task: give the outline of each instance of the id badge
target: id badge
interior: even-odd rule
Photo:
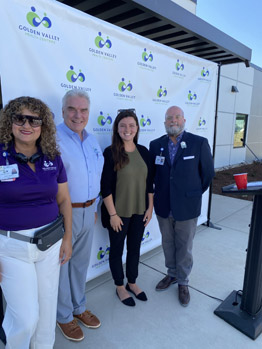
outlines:
[[[19,177],[19,170],[17,164],[14,164],[10,165],[0,166],[0,180],[3,181],[9,181],[14,180]]]
[[[156,156],[155,160],[155,164],[158,165],[164,165],[165,159],[165,157],[163,156]]]

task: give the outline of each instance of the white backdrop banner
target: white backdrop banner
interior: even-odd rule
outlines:
[[[70,89],[77,89],[89,92],[91,100],[91,111],[87,130],[95,135],[103,149],[110,144],[112,127],[118,109],[135,108],[140,124],[139,143],[148,147],[150,141],[165,133],[163,121],[166,109],[172,105],[178,105],[184,110],[187,130],[207,138],[212,149],[214,126],[217,76],[217,65],[213,63],[183,53],[139,36],[55,1],[49,0],[0,0],[1,6],[0,35],[1,35],[0,70],[2,88],[3,104],[14,98],[25,95],[39,98],[48,104],[54,114],[56,124],[62,123],[61,102],[64,93]],[[108,271],[109,240],[107,232],[98,221],[93,243],[91,260],[87,280]],[[154,215],[144,234],[141,251],[143,254],[161,243],[157,221]],[[198,224],[207,221],[208,192],[203,195],[202,211]]]

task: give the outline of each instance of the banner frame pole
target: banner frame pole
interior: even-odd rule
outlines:
[[[219,63],[218,66],[218,73],[217,86],[216,99],[215,118],[214,126],[213,143],[213,150],[212,148],[213,154],[213,160],[215,160],[216,137],[217,131],[217,127],[218,109],[219,97],[220,79],[221,67],[221,63]],[[209,188],[208,210],[207,213],[207,222],[203,224],[206,225],[208,227],[213,228],[219,230],[223,229],[221,228],[216,226],[211,222],[210,218],[211,214],[212,194],[212,187],[213,181],[212,181]]]

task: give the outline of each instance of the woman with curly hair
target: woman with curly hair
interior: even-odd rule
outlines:
[[[53,348],[55,337],[57,295],[60,265],[66,263],[70,258],[71,254],[72,214],[65,170],[56,144],[55,133],[55,126],[50,109],[41,100],[31,97],[19,97],[9,102],[2,111],[0,117],[0,269],[0,282],[7,305],[3,325],[6,336],[7,348]],[[64,229],[62,222],[64,216]]]
[[[151,219],[153,208],[153,180],[150,162],[149,152],[146,147],[137,144],[139,129],[139,125],[137,117],[134,110],[121,110],[115,119],[113,127],[112,145],[106,148],[104,152],[105,161],[101,181],[101,191],[103,199],[102,212],[102,220],[103,226],[107,228],[109,232],[110,244],[109,262],[111,271],[116,287],[116,294],[123,304],[129,306],[134,306],[135,302],[128,292],[133,293],[137,299],[143,301],[147,300],[146,294],[140,289],[136,283],[136,279],[138,275],[138,268],[140,252],[140,248],[144,230]],[[122,257],[125,239],[127,237],[127,246],[126,269],[127,283],[124,288],[124,276],[122,264]]]

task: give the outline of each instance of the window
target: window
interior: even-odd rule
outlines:
[[[244,147],[246,139],[247,120],[248,116],[249,115],[237,113],[236,116],[235,126],[234,137],[234,143],[233,147],[235,148]]]

